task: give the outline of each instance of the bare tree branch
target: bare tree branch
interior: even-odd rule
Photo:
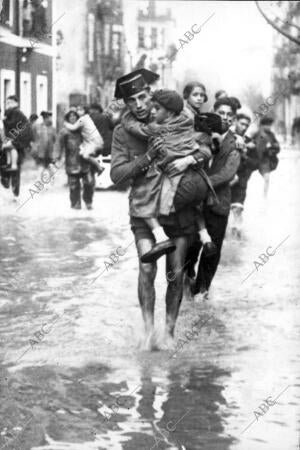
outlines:
[[[275,24],[276,23],[267,17],[267,16],[261,8],[258,1],[256,0],[255,3],[257,7],[257,8],[261,14],[267,22],[270,25],[277,31],[291,41],[297,44],[298,45],[300,45],[300,40],[292,36],[288,33],[284,31],[279,27]]]
[[[276,19],[278,20],[285,24],[287,24],[291,27],[293,27],[297,29],[299,31],[300,31],[300,27],[297,25],[290,22],[286,21],[283,20],[278,17],[276,17],[275,21]]]

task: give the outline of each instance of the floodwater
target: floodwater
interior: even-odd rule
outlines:
[[[240,241],[227,236],[220,266],[209,301],[195,304],[184,298],[176,332],[176,340],[183,338],[185,343],[175,356],[167,352],[141,352],[139,346],[143,328],[137,297],[137,258],[128,222],[126,192],[96,192],[94,210],[70,211],[65,176],[60,170],[49,189],[33,196],[18,212],[2,186],[0,192],[1,221],[0,228],[1,256],[0,287],[0,449],[43,450],[151,450],[155,449],[216,450],[297,450],[299,443],[300,358],[299,293],[300,279],[299,264],[300,151],[282,152],[278,169],[272,176],[268,202],[262,200],[262,179],[256,172],[251,179],[244,220],[244,235]],[[160,261],[157,280],[156,327],[158,335],[163,333],[166,282],[164,278],[164,262]],[[38,178],[38,171],[26,170],[21,197],[23,202],[29,197],[28,190]],[[198,335],[187,341],[183,336],[197,316],[206,320],[206,324],[198,328]],[[272,253],[276,252],[262,266],[254,265],[262,253]],[[108,257],[121,246],[120,257]]]

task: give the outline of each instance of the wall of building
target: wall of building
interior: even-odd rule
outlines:
[[[60,117],[69,105],[70,96],[80,99],[80,94],[83,101],[100,101],[104,108],[110,102],[114,95],[115,80],[123,74],[123,64],[124,60],[123,47],[122,4],[120,4],[118,9],[113,6],[113,0],[72,0],[72,8],[66,9],[64,2],[56,3],[55,13],[58,17],[65,12],[67,13],[56,30],[62,37],[57,49],[56,73],[57,99]],[[114,41],[117,33],[121,34],[119,53],[120,61],[113,54],[119,44]]]
[[[36,89],[37,79],[37,75],[46,76],[48,81],[48,96],[47,94],[48,102],[48,110],[52,110],[54,105],[52,103],[52,88],[51,90],[52,82],[52,59],[47,56],[36,53],[32,53],[26,62],[20,62],[20,70],[23,72],[27,72],[31,73],[31,77],[32,101],[32,112],[39,114],[42,112],[37,110],[37,91]]]
[[[161,76],[158,85],[175,89],[176,85],[173,72],[172,65],[167,57],[169,47],[175,42],[174,29],[175,23],[166,7],[162,7],[158,1],[140,2],[137,0],[133,0],[129,2],[125,2],[124,9],[125,48],[125,64],[126,72],[131,71],[141,59],[143,55],[147,56],[145,60],[145,68],[151,69],[157,72]],[[157,30],[157,46],[153,47],[151,37],[153,27]],[[139,38],[139,28],[144,30],[144,46],[142,46]]]
[[[39,37],[33,37],[29,39],[29,35],[23,36],[23,28],[22,1],[10,0],[10,4],[13,8],[12,23],[7,23],[2,13],[0,28],[0,101],[1,109],[5,110],[5,96],[12,94],[16,94],[19,98],[21,107],[28,116],[33,113],[39,113],[46,109],[51,110],[53,106],[53,49],[49,43],[51,43],[51,36],[47,38],[47,33],[51,35],[52,21],[52,1],[48,1],[48,6],[44,10],[44,16],[46,20],[47,32],[40,33]],[[31,34],[34,29],[30,29]],[[44,45],[47,40],[48,45]],[[9,83],[9,89],[6,88]]]
[[[87,55],[87,0],[72,0],[72,2],[58,1],[55,6],[55,15],[58,17],[65,13],[61,20],[57,23],[56,32],[62,33],[62,42],[57,47],[56,74],[56,94],[58,103],[68,105],[70,93],[86,93],[87,87],[86,67]]]

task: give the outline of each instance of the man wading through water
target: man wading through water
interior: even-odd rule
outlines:
[[[131,228],[134,234],[139,260],[138,294],[144,320],[146,335],[144,349],[157,349],[158,346],[153,337],[154,323],[155,290],[154,285],[157,269],[156,262],[142,263],[140,258],[152,249],[155,244],[155,239],[151,230],[144,220],[138,217],[134,217],[132,213],[132,198],[142,198],[147,195],[147,172],[151,163],[163,150],[163,140],[158,139],[155,144],[148,151],[146,142],[125,129],[122,123],[114,129],[112,146],[111,177],[114,183],[119,183],[132,179],[132,186],[129,198]],[[185,207],[176,213],[172,213],[167,216],[161,216],[159,220],[165,232],[175,245],[176,249],[172,252],[166,255],[166,273],[174,273],[173,277],[167,277],[168,285],[166,295],[166,331],[164,348],[174,344],[173,340],[175,325],[178,314],[183,292],[183,273],[186,254],[192,236],[197,230],[194,207]],[[115,97],[118,99],[123,98],[131,114],[137,121],[147,124],[150,120],[152,105],[149,84],[159,79],[158,75],[145,69],[140,69],[117,79]],[[195,156],[187,155],[172,163],[174,168],[181,172],[185,172],[187,177],[190,170],[192,179],[194,170],[187,169],[191,166],[198,167],[198,162],[201,158],[200,153]]]

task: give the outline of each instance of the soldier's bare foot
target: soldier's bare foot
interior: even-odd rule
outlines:
[[[201,303],[206,301],[209,300],[209,292],[208,290],[204,290],[194,295],[194,302],[197,303]]]
[[[157,336],[155,334],[154,330],[150,331],[151,332],[146,333],[145,337],[141,343],[140,348],[141,350],[146,351],[160,351],[157,340]]]
[[[162,350],[174,352],[175,350],[176,345],[174,337],[168,332],[166,332],[164,336],[163,340],[160,345],[160,349]]]

